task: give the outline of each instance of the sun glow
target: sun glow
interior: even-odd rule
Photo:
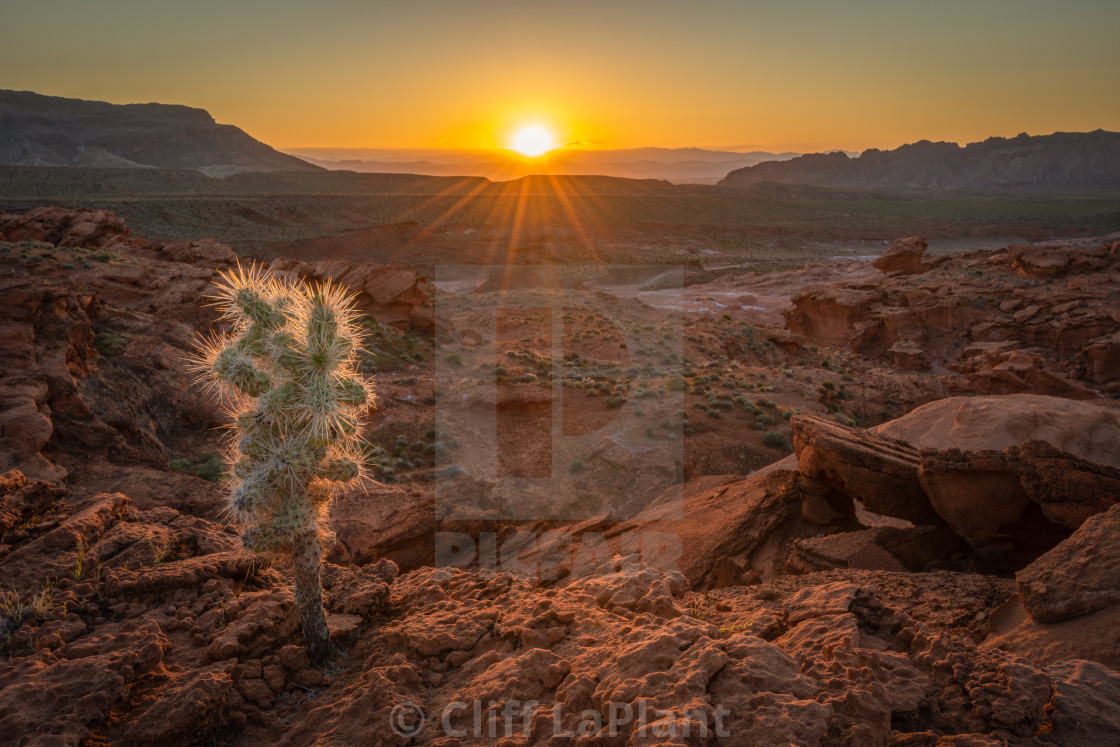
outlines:
[[[554,139],[551,133],[543,127],[537,126],[530,126],[519,130],[513,138],[511,148],[527,157],[537,157],[542,155],[555,147]]]

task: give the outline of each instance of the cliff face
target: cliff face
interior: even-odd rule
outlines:
[[[163,168],[196,169],[215,176],[244,171],[312,171],[320,168],[292,156],[279,152],[232,125],[219,124],[204,110],[183,106],[159,104],[135,104],[123,105],[39,95],[31,92],[0,91],[0,164],[39,166],[80,166],[110,168]]]
[[[747,186],[763,182],[772,182],[834,187],[885,189],[1005,190],[1048,192],[1120,187],[1120,134],[1099,130],[1088,133],[1057,133],[1045,136],[1020,135],[1014,138],[994,138],[962,147],[954,143],[921,141],[888,151],[870,149],[853,159],[842,153],[811,154],[783,162],[768,162],[730,172],[719,184],[727,186]]]

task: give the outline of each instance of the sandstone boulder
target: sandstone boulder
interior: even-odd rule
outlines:
[[[431,491],[413,487],[406,488],[373,483],[364,489],[347,492],[332,501],[330,508],[330,525],[346,557],[358,564],[372,563],[383,558],[391,560],[406,571],[434,562],[434,533],[436,528],[435,505]]]
[[[44,482],[28,483],[25,476],[16,469],[0,475],[0,535],[6,534],[25,522],[29,522],[39,516],[47,515],[58,508],[62,499],[70,493],[67,489]]]
[[[10,241],[32,240],[50,243],[63,247],[103,248],[131,239],[131,233],[124,221],[111,212],[104,210],[62,208],[54,206],[37,207],[23,214],[0,215],[0,236]]]
[[[1084,377],[1089,380],[1098,384],[1105,384],[1120,381],[1120,331],[1112,334],[1095,339],[1083,348],[1081,354],[1084,361]]]
[[[806,476],[826,483],[850,499],[859,501],[865,508],[876,513],[908,520],[916,524],[936,522],[937,517],[918,479],[919,457],[917,450],[903,441],[871,431],[862,431],[813,415],[797,415],[790,419],[799,471]]]
[[[919,483],[938,516],[985,558],[1028,562],[1054,545],[1087,518],[1116,503],[1120,476],[1115,463],[1120,460],[1113,445],[1120,442],[1120,412],[1115,408],[1036,395],[1011,395],[1003,397],[948,398],[922,406],[904,417],[872,429],[877,434],[890,436],[921,450]]]
[[[155,243],[150,245],[153,252],[162,257],[175,262],[215,267],[229,266],[235,264],[237,260],[237,256],[230,247],[208,238],[195,241]]]
[[[1042,356],[1017,350],[992,351],[975,367],[959,366],[953,370],[968,370],[969,389],[976,394],[990,395],[1028,393],[1048,395],[1081,400],[1100,399],[1099,394],[1065,377],[1051,371]]]
[[[1075,243],[1065,244],[1052,243],[1019,245],[1007,247],[1011,266],[1014,271],[1023,276],[1032,278],[1047,279],[1070,273],[1082,273],[1096,271],[1105,268],[1112,257],[1111,247],[1107,244],[1095,244]]]
[[[796,487],[798,476],[793,457],[789,457],[743,480],[716,487],[684,492],[683,501],[656,502],[633,519],[617,525],[608,532],[609,537],[635,532],[640,536],[662,533],[678,539],[681,555],[673,562],[693,588],[705,584],[723,557],[752,553],[760,547],[773,530],[800,511],[800,497]]]
[[[1067,745],[1086,744],[1103,745],[1114,741],[1120,733],[1120,714],[1115,705],[1120,699],[1120,673],[1092,661],[1074,660],[1060,662],[1046,667],[1045,672],[1053,680],[1053,694],[1050,701],[1049,728],[1043,736],[1044,741]]]
[[[1023,605],[1034,620],[1048,624],[1120,603],[1120,505],[1115,505],[1109,510],[1087,519],[1075,533],[1016,574]]]
[[[1059,248],[1050,246],[1018,245],[1012,245],[1008,250],[1012,268],[1022,275],[1034,278],[1048,278],[1056,276],[1064,272],[1070,264],[1070,258],[1067,252]]]
[[[985,647],[999,648],[1027,659],[1037,666],[1045,666],[1058,662],[1075,659],[1091,660],[1113,669],[1120,669],[1120,642],[1114,634],[1120,623],[1120,605],[1113,605],[1085,614],[1051,623],[1044,623],[1034,620],[1026,610],[1019,595],[1015,593],[1002,605],[993,610],[990,617],[990,633],[983,643]]]
[[[791,419],[799,470],[806,485],[823,485],[857,504],[857,518],[863,510],[921,525],[947,525],[985,560],[1023,564],[1048,550],[1088,518],[1108,509],[1120,498],[1120,470],[1114,444],[1120,442],[1118,409],[1049,397],[1021,395],[1004,397],[952,398],[928,404],[899,419],[863,432],[824,418],[800,414]],[[873,556],[882,549],[870,534],[799,542],[798,549],[811,568],[843,557]],[[983,448],[990,443],[1002,449]]]
[[[356,263],[345,260],[326,260],[310,263],[291,258],[281,258],[273,261],[270,267],[278,276],[321,282],[329,280],[355,292],[357,306],[382,322],[405,325],[414,319],[424,324],[425,314],[418,315],[418,311],[432,306],[432,300],[422,286],[422,279],[414,269],[405,266]]]
[[[1044,396],[1019,394],[1004,396],[952,397],[922,405],[903,417],[869,429],[873,432],[908,444],[916,449],[941,451],[954,448],[964,451],[1002,450],[1029,440],[1043,441],[1083,460],[1120,468],[1120,451],[1115,447],[1120,441],[1120,409],[1112,406]]]
[[[884,253],[874,260],[872,264],[883,273],[904,275],[917,274],[930,268],[924,261],[924,254],[928,247],[926,239],[922,237],[909,237],[894,241]]]
[[[926,352],[918,343],[908,340],[904,340],[894,343],[887,352],[890,354],[892,366],[897,369],[911,371],[928,371],[931,366]]]
[[[855,327],[866,319],[875,305],[884,299],[885,292],[878,286],[841,286],[811,285],[804,288],[792,298],[793,306],[785,314],[787,326],[792,333],[800,335],[819,344],[846,347],[852,339]]]
[[[992,560],[1001,555],[1027,562],[1045,551],[1088,518],[1113,506],[1120,494],[1120,470],[1080,459],[1041,441],[1028,441],[1001,451],[962,452],[956,449],[923,452],[921,460],[920,481],[938,514],[983,556]]]

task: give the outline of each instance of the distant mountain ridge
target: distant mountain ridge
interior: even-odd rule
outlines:
[[[539,158],[527,159],[511,151],[500,149],[350,149],[321,148],[289,149],[291,153],[328,169],[386,173],[408,173],[437,176],[481,176],[497,181],[506,181],[534,174],[571,175],[596,175],[635,179],[660,179],[680,183],[714,184],[733,169],[758,163],[793,158],[798,153],[740,152],[687,148],[584,149],[573,146],[558,148]]]
[[[185,106],[153,103],[120,105],[104,102],[48,96],[31,92],[0,90],[0,164],[61,167],[194,169],[215,177],[246,171],[316,171],[320,168],[296,157],[282,153],[248,135],[236,126],[219,124],[204,110]]]
[[[1085,133],[1057,133],[1041,136],[1019,135],[1013,138],[992,138],[962,147],[955,143],[922,141],[886,151],[870,149],[853,159],[842,153],[810,154],[782,162],[766,162],[732,171],[719,184],[726,186],[748,186],[764,182],[834,187],[898,190],[1004,190],[1034,192],[1064,192],[1083,189],[1120,188],[1120,133],[1097,130]]]

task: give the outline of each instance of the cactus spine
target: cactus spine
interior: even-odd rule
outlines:
[[[211,337],[202,344],[193,364],[201,380],[222,397],[232,417],[235,437],[226,454],[231,512],[240,522],[246,547],[259,552],[277,552],[293,557],[295,592],[308,652],[314,660],[324,661],[330,654],[329,634],[322,602],[319,527],[321,508],[344,484],[364,476],[358,421],[373,404],[372,390],[356,369],[361,334],[353,299],[331,283],[315,286],[281,281],[257,266],[222,273],[212,299],[232,331]]]

